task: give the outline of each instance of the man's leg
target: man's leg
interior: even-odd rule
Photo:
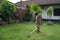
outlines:
[[[36,29],[37,29],[37,33],[41,32],[40,31],[39,28],[40,30],[40,26],[37,26]]]

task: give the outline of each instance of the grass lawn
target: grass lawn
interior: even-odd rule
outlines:
[[[28,23],[18,24],[12,24],[1,26],[0,27],[0,40],[60,40],[60,24],[47,25],[47,23],[43,23],[43,25],[41,27],[41,32],[40,33],[36,33],[36,30],[34,33],[33,32],[29,38],[27,38],[27,34],[31,32],[31,31],[35,29],[35,23],[27,22]]]

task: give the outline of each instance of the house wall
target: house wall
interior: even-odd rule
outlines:
[[[54,14],[54,9],[56,8],[60,8],[60,5],[56,5],[52,7],[54,8],[51,10],[53,10],[51,18],[53,20],[54,19],[55,20],[59,20],[60,18],[60,16],[56,16],[52,15]],[[49,16],[47,16],[47,8],[45,8],[43,9],[42,18],[45,19],[49,19]]]

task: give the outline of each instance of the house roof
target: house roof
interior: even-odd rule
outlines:
[[[16,3],[16,6],[20,7],[21,6],[28,5],[28,1],[24,1]]]
[[[22,6],[27,5],[31,3],[34,3],[40,5],[49,5],[53,4],[51,5],[60,4],[60,0],[30,0],[28,1],[24,1],[16,3],[17,6]]]
[[[44,5],[47,4],[55,4],[60,3],[60,0],[33,0],[35,1],[31,0],[30,1],[30,2],[34,2],[35,3]]]

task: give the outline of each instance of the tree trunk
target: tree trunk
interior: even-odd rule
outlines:
[[[35,13],[33,11],[32,17],[32,21],[34,24],[35,20]]]

